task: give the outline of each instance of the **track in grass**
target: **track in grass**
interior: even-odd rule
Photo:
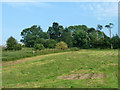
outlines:
[[[37,88],[35,87],[42,88],[71,88],[69,87],[78,88],[117,88],[118,86],[118,51],[116,50],[81,50],[79,51],[75,51],[53,54],[45,55],[29,58],[24,59],[11,62],[6,62],[7,64],[4,63],[2,75],[3,75],[3,87],[10,88],[22,88],[20,87],[29,88]],[[59,77],[69,76],[70,75],[75,75],[81,77],[78,75],[88,75],[88,78],[90,74],[91,75],[95,77],[95,75],[101,75],[101,78],[94,78],[74,79],[59,79]],[[95,73],[93,75],[91,73]],[[104,78],[102,77],[105,76]]]

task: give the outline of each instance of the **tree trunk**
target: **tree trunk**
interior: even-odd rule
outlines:
[[[50,33],[49,35],[49,40],[50,38]]]
[[[88,37],[90,43],[90,38],[89,33],[88,31]]]
[[[103,40],[104,38],[103,32],[102,31]]]
[[[90,48],[90,40],[89,31],[88,34],[89,46]]]
[[[98,30],[97,32],[97,42],[98,40]]]
[[[111,37],[111,27],[110,29],[110,39]]]
[[[110,30],[110,42],[111,40],[111,26],[109,32]],[[111,49],[113,49],[112,42],[111,43]]]
[[[71,33],[71,38],[72,36],[72,31]]]

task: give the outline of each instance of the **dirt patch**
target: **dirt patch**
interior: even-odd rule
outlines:
[[[9,69],[7,66],[6,68],[2,68],[5,69]]]
[[[89,74],[74,74],[63,76],[58,77],[58,79],[70,79],[74,80],[75,78],[75,80],[78,79],[94,79],[101,78],[110,77],[108,75],[102,74],[98,74],[93,73]]]
[[[109,77],[108,75],[102,74],[93,74],[91,78],[92,79],[102,78]]]
[[[113,66],[119,65],[117,64],[107,64]]]
[[[106,53],[102,55],[118,55],[118,53],[112,54],[114,53]]]
[[[89,55],[94,55],[103,56],[108,55],[113,56],[117,56],[119,54],[117,53],[94,53]]]

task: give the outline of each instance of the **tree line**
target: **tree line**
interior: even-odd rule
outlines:
[[[96,29],[92,27],[90,28],[89,28],[85,25],[78,25],[66,27],[65,28],[61,25],[58,24],[60,23],[54,22],[53,22],[52,26],[49,27],[47,31],[48,32],[44,32],[40,26],[34,25],[29,28],[25,28],[21,33],[22,39],[20,40],[23,44],[24,42],[25,47],[32,47],[36,48],[36,49],[40,47],[41,49],[48,48],[55,48],[55,47],[60,44],[56,44],[63,41],[69,48],[76,47],[83,49],[96,48],[104,49],[107,48],[111,48],[115,49],[120,48],[120,39],[118,35],[117,34],[112,37],[111,36],[111,30],[114,24],[110,23],[109,24],[104,26],[106,29],[107,27],[110,33],[110,37],[107,36],[103,31],[103,26],[99,24],[100,25],[97,25]],[[9,46],[8,43],[7,46]]]

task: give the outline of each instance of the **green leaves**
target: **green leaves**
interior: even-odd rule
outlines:
[[[73,36],[74,38],[74,45],[81,48],[87,48],[88,46],[88,38],[87,33],[81,30],[76,30],[78,31],[75,31]]]
[[[16,39],[11,36],[7,41],[7,48],[5,49],[10,50],[21,50],[22,48],[20,44],[18,44]]]
[[[22,42],[26,44],[27,47],[33,47],[36,42],[38,42],[38,38],[42,38],[47,39],[48,37],[48,35],[45,31],[44,33],[39,25],[37,28],[37,25],[33,25],[32,27],[24,29],[21,33],[21,35],[23,39],[21,39]]]
[[[43,50],[44,48],[43,44],[35,44],[34,47],[35,50]]]
[[[55,48],[57,42],[53,39],[48,39],[45,44],[45,47],[48,48]]]
[[[59,41],[62,33],[64,30],[63,26],[58,24],[57,22],[53,22],[53,24],[51,28],[50,26],[47,32],[49,34],[50,38],[51,39],[55,39],[53,40]]]
[[[120,39],[118,35],[116,33],[116,35],[112,37],[111,41],[114,49],[120,48]]]
[[[54,22],[53,22],[52,26],[49,27],[47,32],[43,32],[40,26],[34,25],[29,28],[24,29],[21,33],[22,38],[21,41],[22,42],[28,47],[32,47],[36,44],[43,44],[44,47],[49,48],[55,48],[55,44],[61,41],[63,41],[67,44],[69,48],[73,47],[84,48],[97,48],[97,46],[103,47],[103,45],[107,45],[105,47],[109,48],[109,43],[112,41],[108,40],[111,39],[107,36],[106,36],[104,32],[101,32],[101,31],[103,28],[103,26],[99,24],[97,26],[97,31],[96,29],[92,27],[93,28],[89,28],[85,25],[80,25],[70,26],[65,28],[61,25],[58,24],[60,23]],[[112,23],[108,23],[110,24],[105,26],[106,27],[109,29],[110,33],[110,38],[111,36],[111,29],[113,25]],[[115,42],[112,42],[112,44],[113,43]],[[116,40],[112,40],[114,41]],[[104,44],[101,44],[102,43]]]

